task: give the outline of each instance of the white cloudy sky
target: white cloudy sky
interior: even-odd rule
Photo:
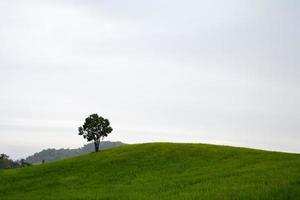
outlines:
[[[0,153],[5,152],[13,158],[20,158],[45,148],[78,147],[86,143],[77,133],[77,129],[88,115],[95,112],[110,119],[114,130],[107,140],[118,140],[129,143],[157,141],[216,143],[293,152],[300,152],[300,19],[300,2],[296,0],[207,0],[203,1],[195,0],[178,1],[174,0],[124,0],[30,1],[0,0]]]

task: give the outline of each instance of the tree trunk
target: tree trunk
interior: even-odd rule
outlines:
[[[100,141],[98,140],[96,141],[94,141],[95,148],[95,152],[98,152],[99,151]]]

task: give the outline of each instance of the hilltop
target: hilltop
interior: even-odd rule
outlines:
[[[300,155],[265,151],[242,148],[202,144],[147,143],[149,144],[126,145],[102,151],[55,162],[18,169],[0,171],[0,195],[2,200],[23,199],[21,200],[50,199],[87,199],[92,200],[101,199],[136,200],[149,199],[158,200],[182,199],[187,200],[210,199],[300,199]]]

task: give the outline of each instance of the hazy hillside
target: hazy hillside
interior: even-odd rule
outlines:
[[[53,199],[85,199],[94,200],[99,199],[136,200],[147,199],[160,200],[181,199],[185,200],[214,199],[300,199],[300,154],[279,153],[240,148],[221,146],[197,144],[150,143],[152,144],[126,145],[99,152],[42,165],[38,165],[20,169],[0,171],[0,192],[1,200],[10,200],[15,199],[30,200],[41,199],[46,200]]]
[[[85,154],[89,153],[94,151],[94,143],[90,143],[85,145],[81,148],[73,149],[49,149],[43,150],[33,155],[29,156],[25,159],[26,162],[31,163],[41,163],[43,159],[47,162],[52,161],[59,160],[67,158]],[[102,141],[104,142],[101,142],[100,149],[102,150],[110,148],[120,146],[125,144],[121,142]]]

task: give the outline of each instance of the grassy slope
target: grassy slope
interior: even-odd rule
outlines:
[[[128,199],[132,200],[153,199],[196,199],[300,199],[300,155],[270,152],[241,148],[211,145],[193,144],[150,143],[151,144],[128,145],[107,150],[100,152],[37,166],[20,169],[0,171],[0,199],[20,199],[24,200],[45,199]]]

